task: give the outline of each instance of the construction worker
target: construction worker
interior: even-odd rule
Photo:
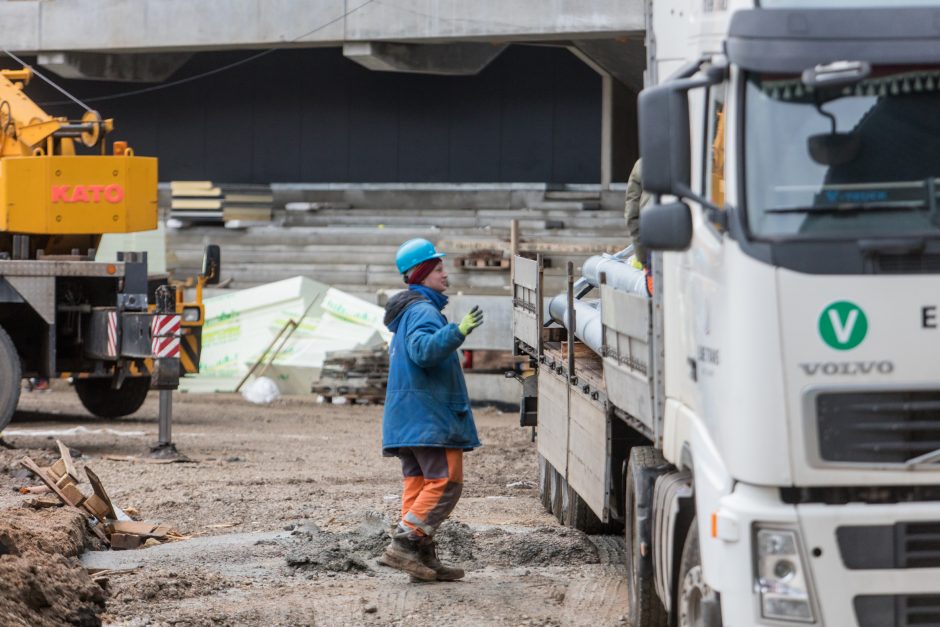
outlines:
[[[628,180],[625,199],[625,215],[628,233],[634,246],[634,266],[640,268],[648,266],[648,253],[641,245],[639,240],[640,224],[640,211],[649,204],[651,197],[643,188],[641,166],[641,159],[637,159],[631,171]]]
[[[463,453],[480,446],[462,370],[458,350],[468,334],[483,323],[483,312],[476,306],[457,324],[447,322],[441,311],[447,303],[448,276],[443,266],[443,257],[427,239],[408,240],[399,247],[396,257],[397,267],[409,288],[392,297],[386,306],[385,325],[395,334],[389,349],[390,366],[383,420],[383,455],[400,457],[404,484],[400,520],[392,533],[392,540],[379,562],[406,572],[419,581],[451,581],[464,577],[463,569],[443,565],[436,556],[434,534],[445,518],[452,512],[462,492],[463,474]]]
[[[650,296],[653,292],[653,280],[649,268],[648,251],[641,245],[639,236],[640,232],[640,213],[649,203],[652,196],[643,189],[641,159],[637,159],[631,171],[628,180],[625,199],[625,216],[627,224],[627,229],[634,247],[634,253],[629,262],[633,267],[643,270],[646,274],[647,291]]]

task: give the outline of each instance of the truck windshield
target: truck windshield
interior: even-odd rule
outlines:
[[[874,68],[867,78],[851,85],[823,90],[806,87],[797,76],[753,74],[747,78],[745,100],[745,173],[748,228],[755,237],[772,239],[828,239],[914,235],[940,235],[937,195],[940,187],[940,68]]]

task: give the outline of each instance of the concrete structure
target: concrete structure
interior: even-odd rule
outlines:
[[[138,0],[17,0],[0,2],[0,36],[8,49],[24,53],[45,51],[132,52],[258,48],[288,46],[335,46],[347,42],[387,41],[421,43],[548,41],[567,41],[581,39],[612,39],[642,32],[645,28],[643,0],[417,0],[376,1],[318,0]]]
[[[587,178],[564,166],[556,172],[516,169],[499,174],[476,172],[469,178],[407,167],[375,168],[368,151],[361,152],[369,172],[378,172],[378,178],[364,178],[353,169],[321,178],[295,177],[285,168],[215,168],[190,178],[221,176],[232,182],[398,181],[409,182],[521,181],[606,184],[624,179],[636,155],[634,100],[643,83],[644,59],[644,0],[435,0],[207,0],[199,3],[186,0],[0,0],[0,39],[6,48],[65,78],[101,81],[102,90],[76,84],[65,86],[81,97],[123,94],[129,89],[115,82],[171,83],[240,62],[258,51],[292,49],[227,70],[231,80],[199,81],[194,90],[172,88],[176,97],[128,98],[127,110],[171,107],[183,120],[177,128],[194,139],[145,139],[140,149],[155,147],[167,173],[187,170],[191,165],[180,149],[192,156],[199,146],[222,145],[221,154],[233,154],[212,135],[212,114],[188,110],[190,96],[230,124],[244,124],[256,110],[287,100],[297,93],[296,85],[284,85],[283,95],[265,79],[308,79],[332,88],[338,69],[325,69],[322,47],[338,50],[349,60],[373,71],[472,77],[518,71],[519,94],[495,94],[501,111],[519,111],[523,121],[545,137],[567,127],[583,138],[573,154],[562,141],[544,163],[585,163],[594,173]],[[488,72],[516,43],[568,48],[600,78],[596,95],[586,80],[542,71],[537,64],[557,61],[533,60],[524,67],[512,60],[503,65],[513,69]],[[338,85],[354,108],[390,96],[381,80],[358,75]],[[283,108],[262,113],[271,121],[253,129],[253,161],[270,162],[263,145],[274,125],[296,125],[287,135],[303,137],[300,118],[291,120]],[[547,125],[528,111],[525,92],[563,114],[572,96],[595,101],[597,114],[582,106],[572,119],[559,118]],[[112,99],[115,111],[104,111],[134,135],[160,133],[171,124],[151,118],[145,127],[124,112],[123,103]],[[448,84],[434,81],[421,84],[404,78],[391,90],[419,94],[420,109],[451,88]],[[417,116],[428,125],[417,130],[439,147],[444,120],[421,109]],[[383,112],[367,112],[366,134],[398,150],[412,150],[367,127],[382,120]],[[507,136],[503,145],[518,145],[530,154],[546,154],[546,147],[522,137]],[[536,83],[560,79],[573,93],[548,97]],[[587,160],[576,152],[586,148],[584,133],[592,133],[596,155]],[[464,92],[491,93],[491,86],[468,80]],[[256,87],[245,111],[230,102],[243,98],[249,85]],[[198,118],[205,129],[201,138],[187,124]],[[512,155],[498,156],[481,151],[480,159],[512,160]],[[520,123],[511,119],[498,121],[498,127],[513,129]],[[269,57],[278,56],[284,71],[273,71]],[[456,108],[446,99],[438,105],[441,112]],[[477,103],[458,93],[457,102]],[[327,145],[329,152],[343,154],[342,148]],[[596,130],[589,130],[594,116],[599,118]],[[360,162],[359,154],[348,155],[353,162]],[[440,154],[428,158],[442,164]],[[466,173],[464,163],[452,166]],[[325,123],[339,129],[336,119]],[[471,125],[472,136],[482,133]]]

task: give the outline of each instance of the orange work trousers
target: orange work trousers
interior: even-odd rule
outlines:
[[[439,526],[453,510],[461,495],[463,483],[463,450],[434,447],[405,447],[399,449],[398,453],[402,466],[404,488],[402,499],[402,517],[399,527],[407,530],[410,537],[433,536]]]

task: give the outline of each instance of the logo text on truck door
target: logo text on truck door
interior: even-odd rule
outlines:
[[[822,312],[818,321],[818,329],[821,337],[826,344],[835,350],[848,350],[856,347],[863,341],[867,333],[868,327],[867,317],[860,307],[850,301],[837,301],[827,306]]]

